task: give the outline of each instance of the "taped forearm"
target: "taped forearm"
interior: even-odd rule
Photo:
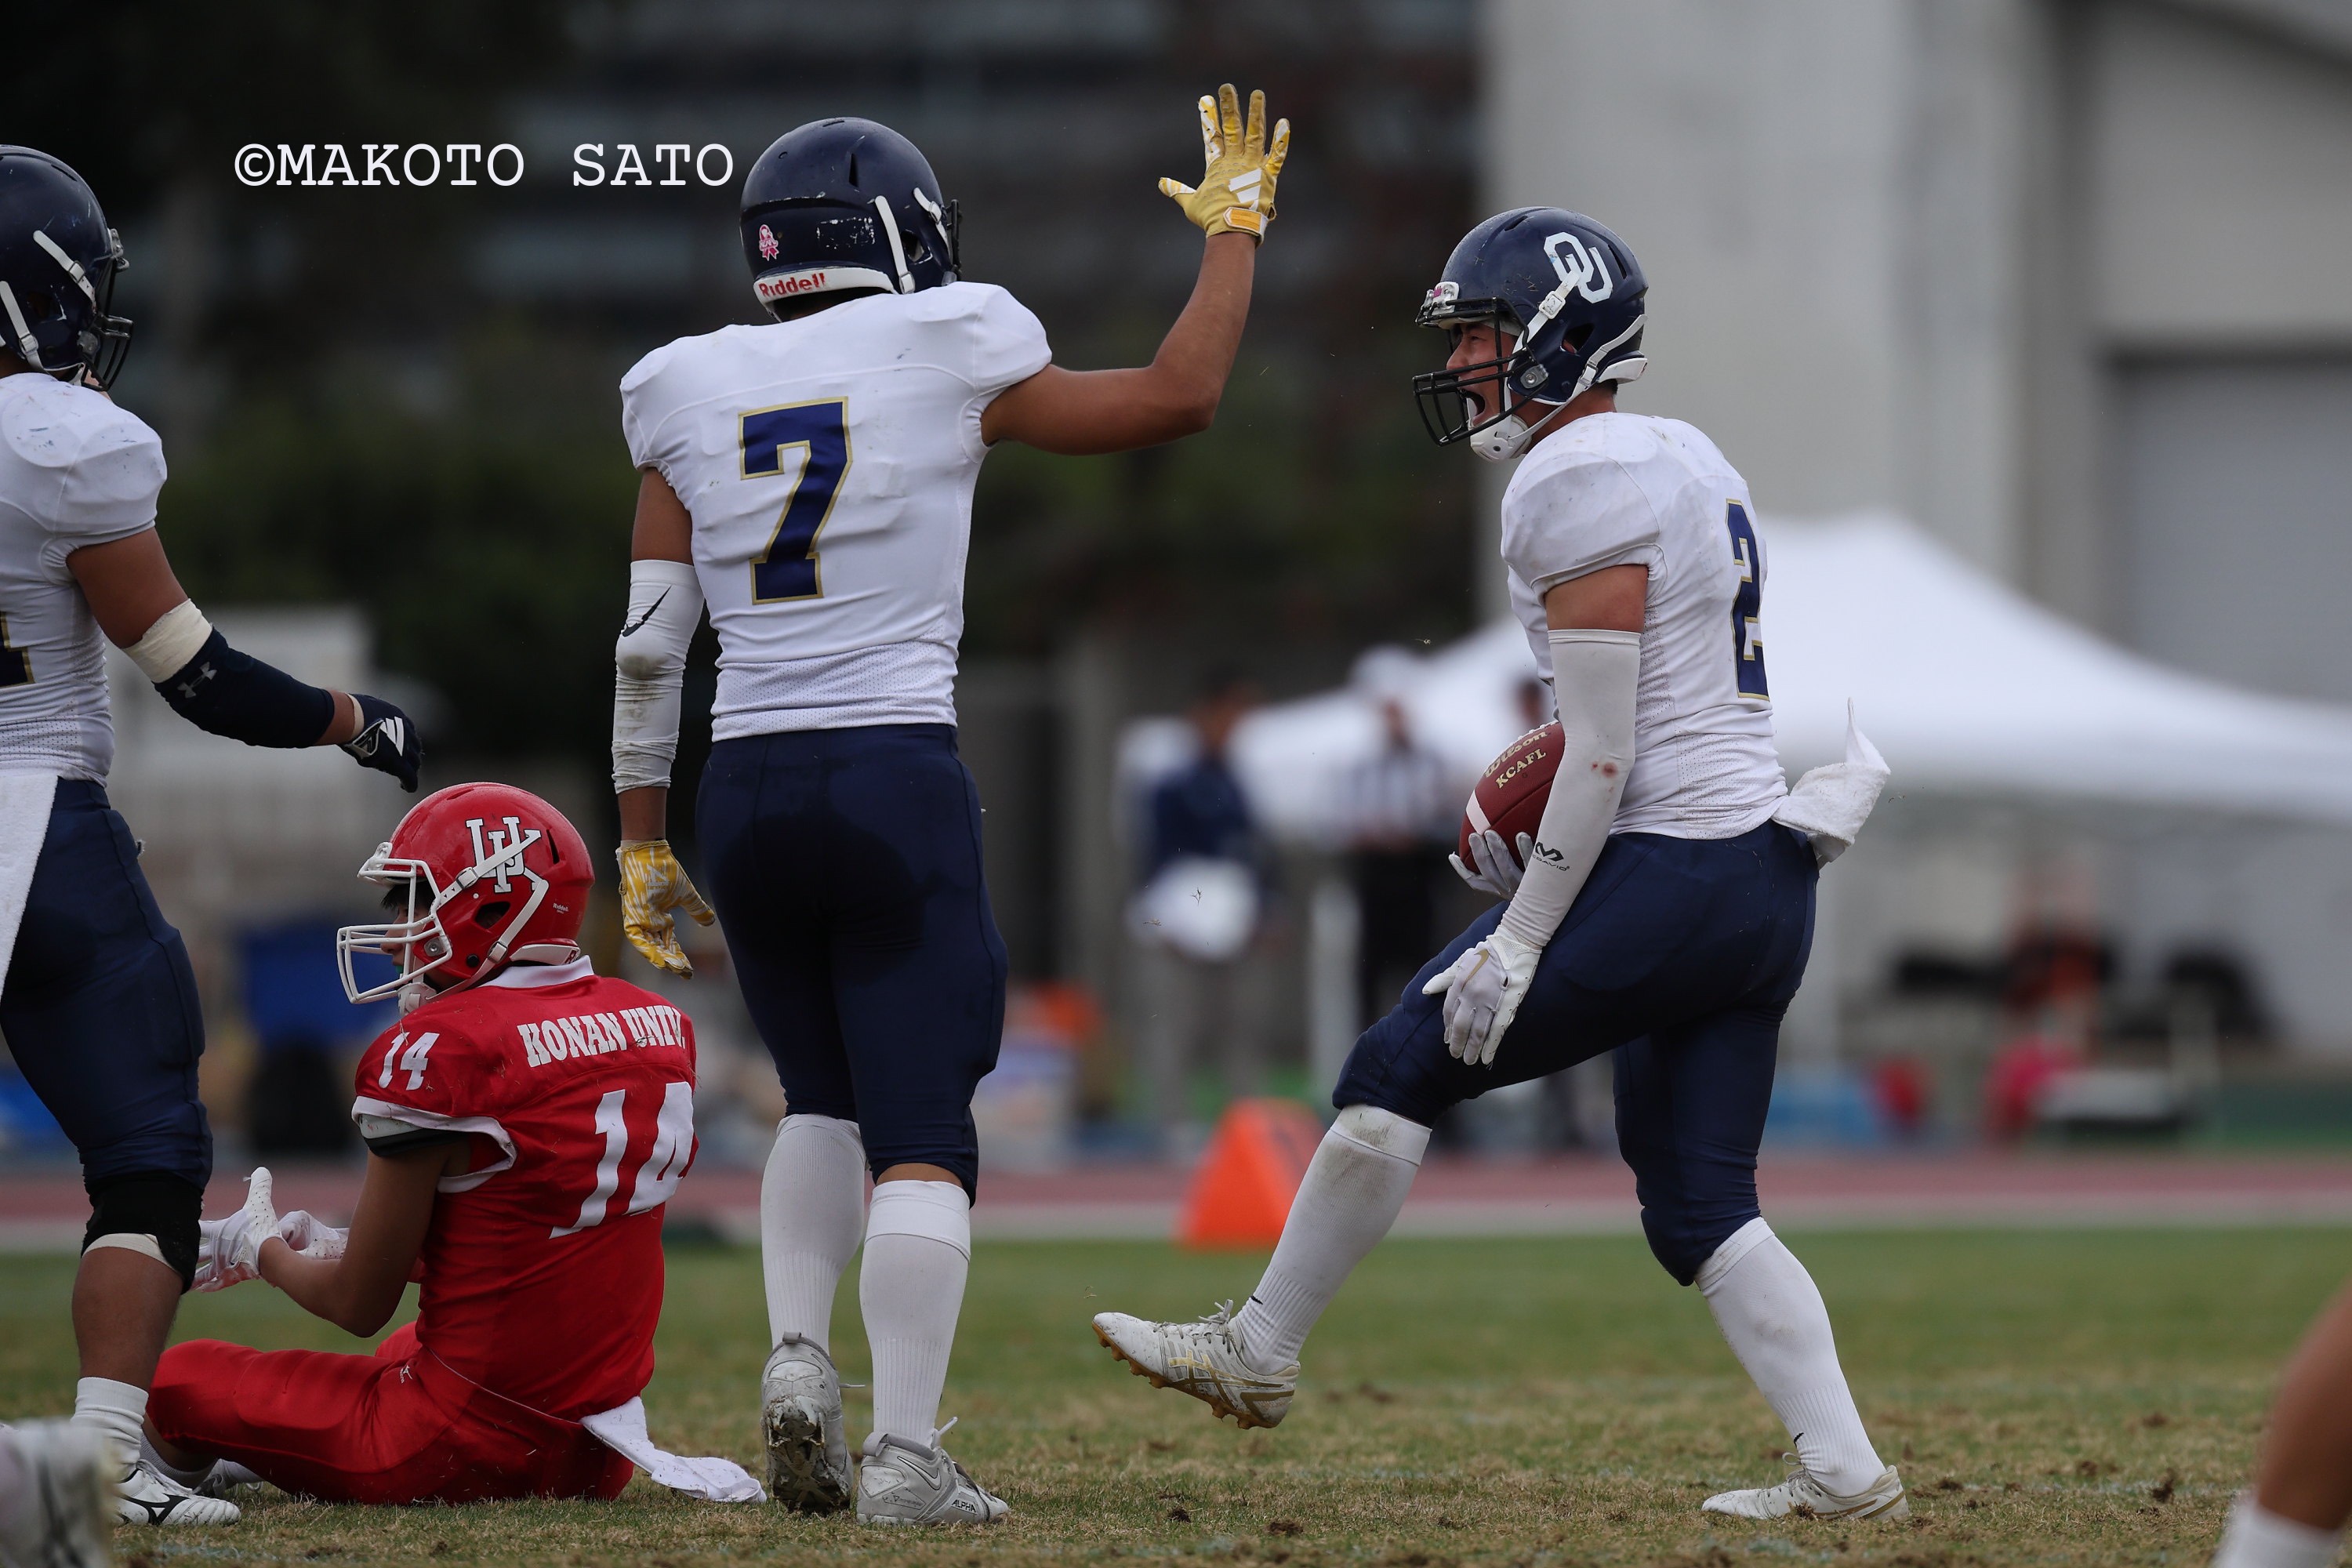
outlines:
[[[1524,877],[1497,930],[1538,950],[1549,943],[1604,847],[1633,759],[1633,727],[1640,664],[1640,634],[1587,629],[1555,629],[1549,633],[1559,712],[1563,733],[1561,755]]]
[[[688,650],[704,608],[704,599],[691,563],[659,559],[632,562],[629,609],[615,650],[616,671],[613,745],[615,792],[669,784],[681,718],[683,675]]]
[[[333,693],[310,685],[230,647],[191,601],[184,601],[158,619],[138,641],[125,650],[177,714],[201,729],[256,746],[289,749],[309,747],[320,743],[337,714]]]

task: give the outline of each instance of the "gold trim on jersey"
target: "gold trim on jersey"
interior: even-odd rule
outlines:
[[[843,452],[841,473],[814,531],[811,532],[805,552],[815,585],[814,593],[764,598],[758,592],[759,567],[769,564],[788,514],[805,479],[809,461],[814,456],[812,441],[780,442],[775,448],[778,476],[782,471],[782,454],[797,446],[809,453],[780,508],[773,529],[761,552],[746,564],[752,576],[751,602],[753,605],[803,602],[824,597],[819,542],[842,491],[854,459],[846,408],[847,397],[827,397],[758,408],[738,413],[739,478],[747,479],[774,477],[767,473],[752,474],[743,468],[749,458],[743,437],[743,422],[757,416],[796,408],[835,405],[841,409]]]

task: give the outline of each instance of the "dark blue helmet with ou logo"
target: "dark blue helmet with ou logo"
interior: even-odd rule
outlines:
[[[956,204],[944,198],[929,162],[908,139],[877,122],[858,118],[835,118],[803,125],[777,139],[752,164],[743,187],[740,223],[745,253],[759,299],[772,310],[802,296],[846,290],[908,293],[957,280],[959,217]]]
[[[73,169],[50,155],[22,146],[0,145],[0,335],[7,348],[35,369],[56,374],[79,373],[101,387],[112,381],[130,345],[131,322],[109,311],[114,276],[127,266],[120,242],[89,187]]]
[[[1414,386],[1425,426],[1441,446],[1469,437],[1480,456],[1498,459],[1517,456],[1546,420],[1528,426],[1515,410],[1528,399],[1560,407],[1596,384],[1634,380],[1647,365],[1641,350],[1645,316],[1646,279],[1630,249],[1616,234],[1588,216],[1557,208],[1524,207],[1499,214],[1476,226],[1456,247],[1416,316],[1417,324],[1453,330],[1475,323],[1493,324],[1517,340],[1510,353],[1498,359],[1415,376]]]

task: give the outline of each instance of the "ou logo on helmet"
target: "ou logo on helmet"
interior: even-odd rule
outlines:
[[[1607,268],[1602,252],[1597,247],[1590,251],[1577,235],[1564,231],[1548,236],[1542,249],[1554,267],[1562,291],[1571,288],[1588,302],[1598,303],[1607,300],[1613,294],[1614,283]],[[1573,266],[1559,254],[1563,245],[1574,251]]]
[[[504,818],[505,828],[486,828],[488,818],[472,818],[467,825],[471,838],[477,876],[492,876],[494,890],[503,893],[512,892],[511,875],[531,876],[522,860],[522,852],[543,836],[538,829],[524,829],[518,816],[509,816]]]

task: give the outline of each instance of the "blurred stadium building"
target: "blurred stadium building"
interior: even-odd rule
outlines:
[[[1651,369],[1625,405],[1693,419],[1744,468],[1767,515],[1895,514],[2073,622],[2167,663],[2268,692],[2352,704],[2334,602],[2352,573],[2352,21],[2334,0],[878,0],[845,9],[680,0],[354,0],[328,49],[299,0],[268,0],[237,29],[169,0],[45,13],[37,44],[0,68],[26,123],[94,181],[134,260],[119,299],[142,329],[120,395],[163,429],[173,467],[162,526],[184,581],[206,605],[289,607],[288,666],[313,678],[371,664],[439,699],[428,784],[493,773],[548,794],[604,843],[610,657],[634,482],[617,429],[617,379],[648,348],[755,314],[734,232],[734,186],[575,187],[574,146],[725,145],[740,172],[782,130],[834,112],[879,118],[914,137],[962,205],[967,273],[1018,293],[1076,367],[1141,360],[1183,301],[1196,250],[1151,180],[1197,168],[1191,100],[1225,79],[1260,86],[1299,130],[1242,359],[1213,436],[1129,458],[1070,461],[1005,449],[981,479],[971,561],[961,742],[984,795],[991,887],[1020,983],[1020,1146],[1059,1148],[1042,1084],[1111,1112],[1138,1016],[1125,911],[1134,885],[1134,721],[1179,710],[1207,669],[1237,668],[1274,700],[1339,687],[1372,644],[1425,652],[1499,614],[1492,507],[1504,475],[1425,441],[1405,386],[1437,346],[1410,317],[1454,241],[1486,209],[1533,200],[1586,209],[1627,236],[1652,276]],[[1889,1069],[1873,1100],[1971,1125],[1995,1052],[2046,1026],[2122,1044],[2202,1094],[2215,1045],[2274,1037],[2313,1054],[2352,1051],[2352,836],[2341,830],[1988,800],[1900,798],[1830,877],[1818,975],[1790,1025],[1795,1058]],[[289,919],[346,910],[355,867],[401,802],[248,789],[231,757],[183,801],[176,746],[126,689],[119,789],[169,913],[196,937],[219,1038],[248,1030],[235,967]],[[1300,1085],[1353,1031],[1349,921],[1328,844],[1281,850],[1263,942],[1301,985],[1273,987],[1260,1027]],[[241,145],[363,141],[518,143],[531,173],[514,189],[243,188],[230,168]],[[679,999],[735,1054],[749,1128],[772,1110],[718,956]],[[1605,1083],[1588,1073],[1573,1123],[1606,1138]],[[1514,1141],[1564,1102],[1496,1110]],[[689,716],[713,681],[707,635],[689,673]],[[598,952],[642,978],[605,912]],[[688,721],[679,782],[688,787],[708,741]],[[1083,1037],[1103,1047],[1066,1072],[1049,1054]],[[270,790],[310,787],[278,758]]]
[[[2341,284],[2352,232],[2352,11],[2321,0],[1802,0],[1765,9],[1695,0],[1632,6],[1495,0],[1486,37],[1487,205],[1563,200],[1603,216],[1636,243],[1653,282],[1652,368],[1629,405],[1694,419],[1743,467],[1767,512],[1813,517],[1872,509],[1908,516],[1968,559],[2083,625],[2160,661],[2270,693],[2352,701],[2334,605],[2352,571],[2352,300]],[[2089,821],[2002,809],[1927,811],[1898,799],[1853,858],[1828,877],[1830,939],[1852,989],[1991,968],[2021,929],[2050,921],[2100,941],[2121,984],[2158,994],[2168,971],[2218,962],[2240,969],[2298,1046],[2352,1050],[2352,837],[2339,830],[2116,814]],[[1919,604],[1918,636],[1937,637],[1937,605]]]

